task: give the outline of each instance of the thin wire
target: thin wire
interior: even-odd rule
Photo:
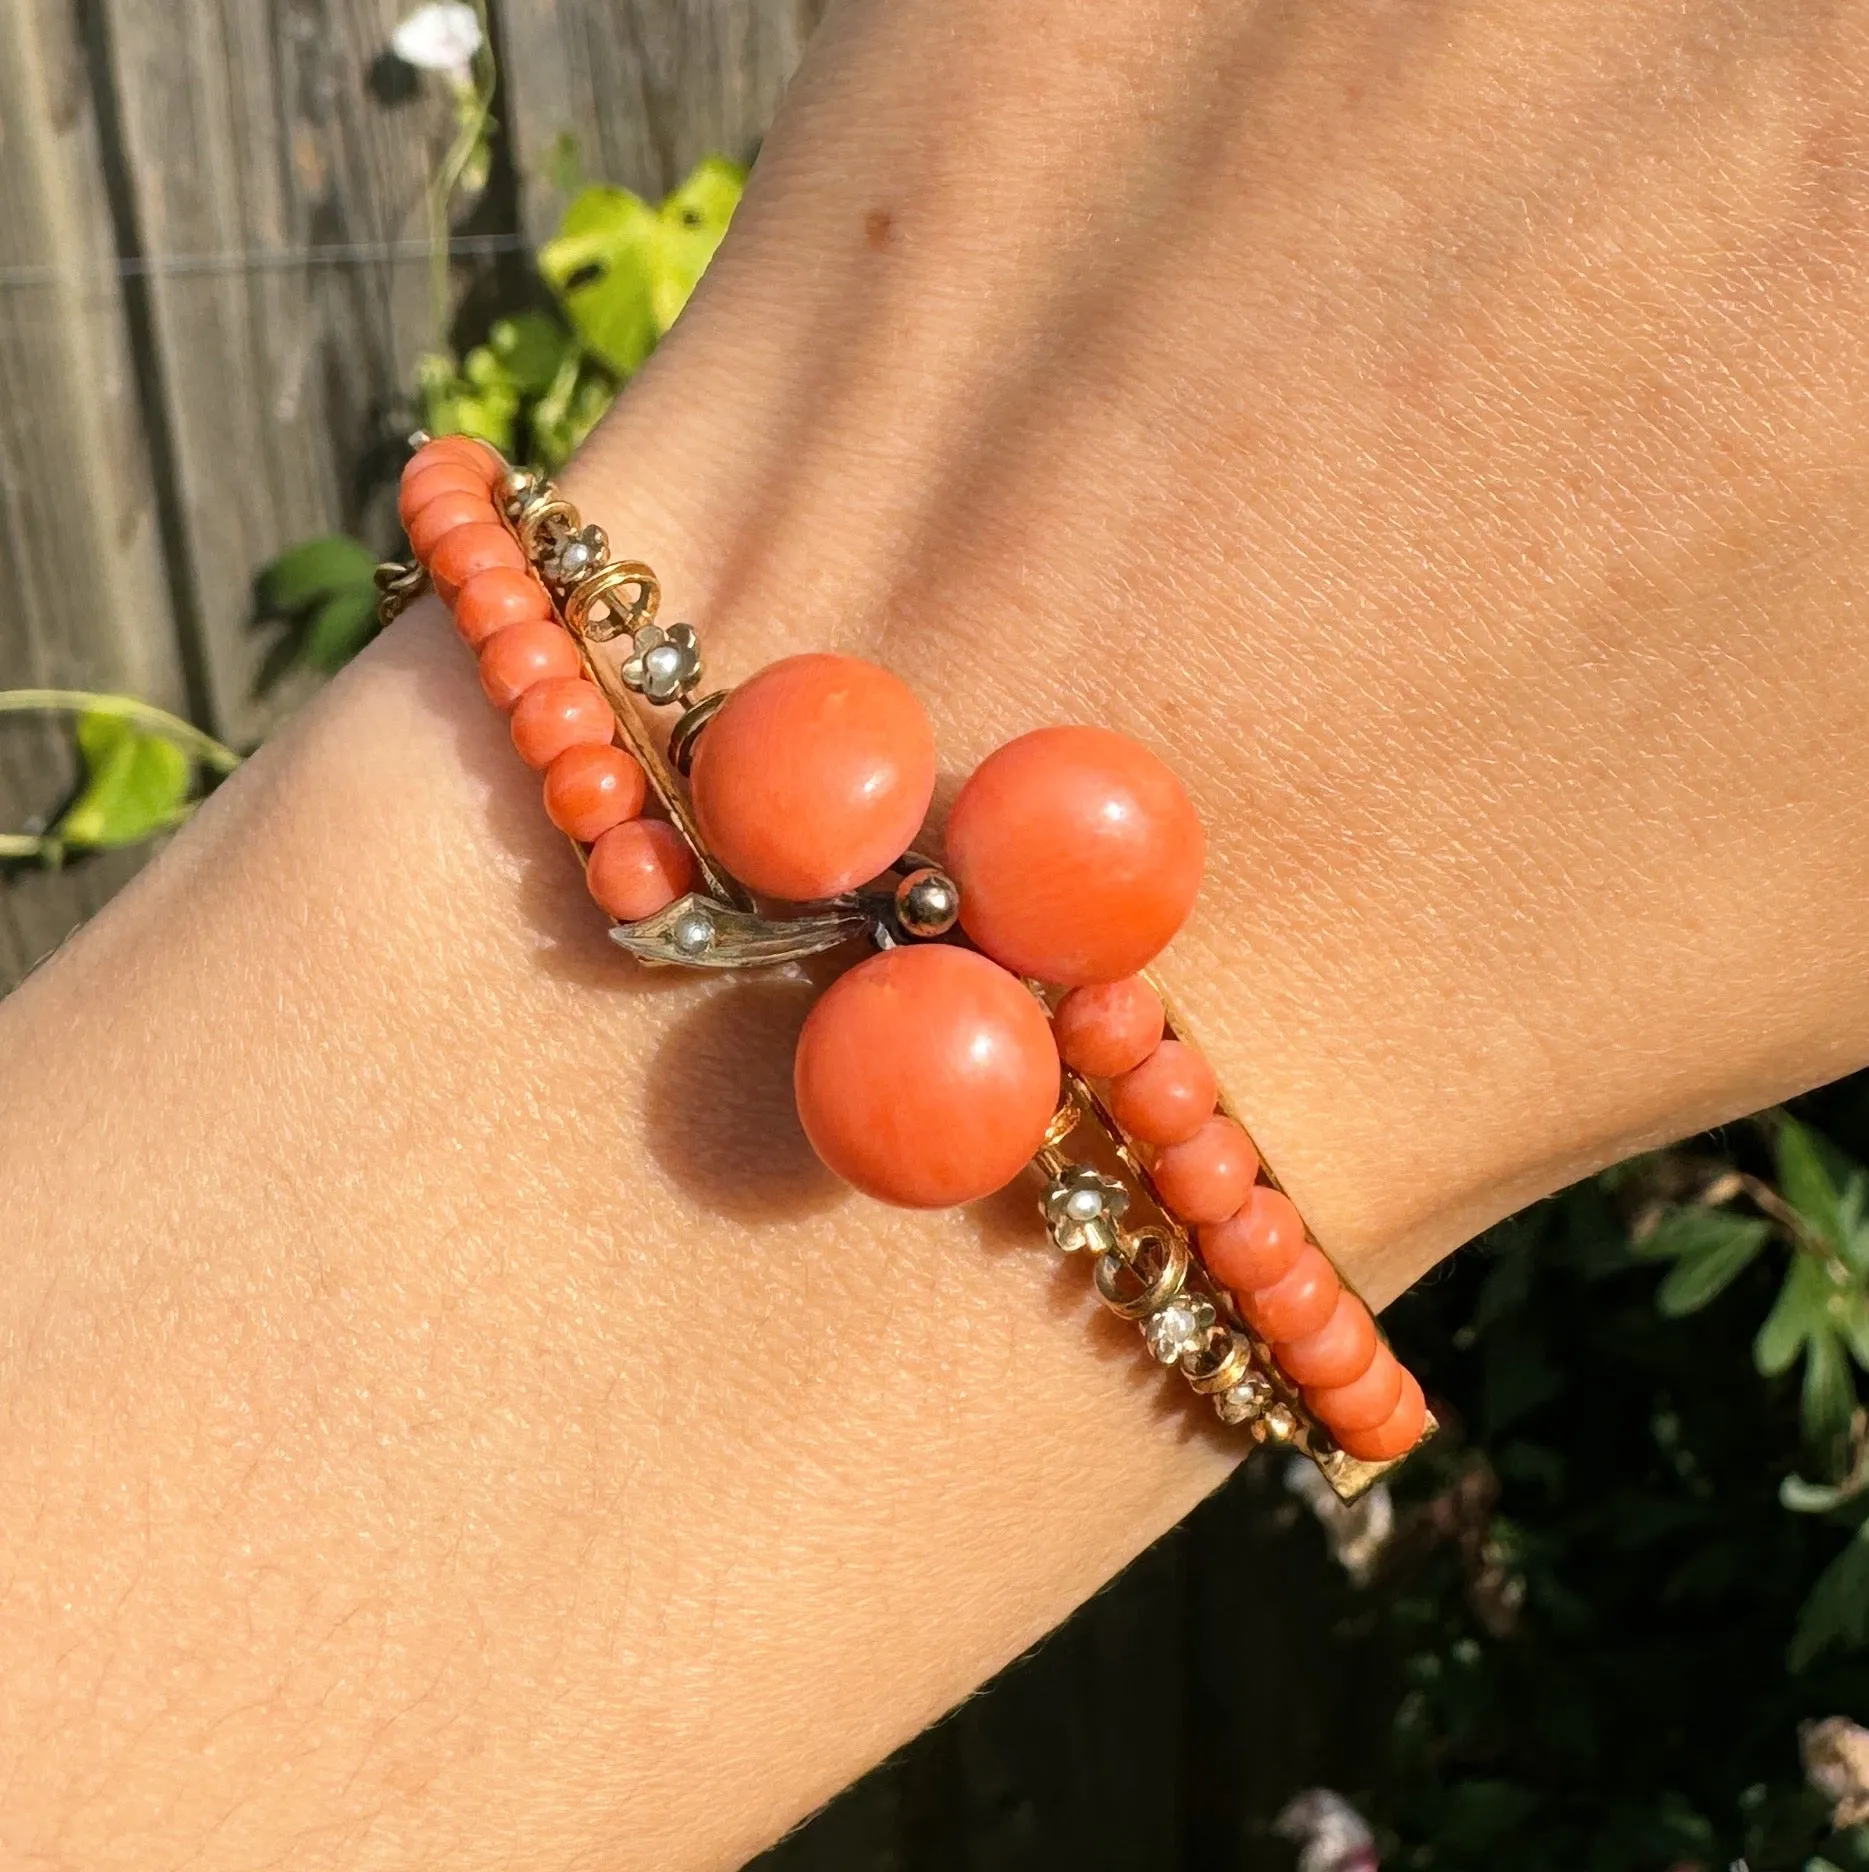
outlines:
[[[359,265],[426,261],[432,252],[428,240],[414,240],[336,244],[293,249],[228,250],[221,252],[124,257],[105,270],[72,274],[60,268],[43,265],[0,266],[0,289],[92,282],[151,275],[162,277],[241,274],[292,269],[310,265]],[[451,256],[495,255],[527,250],[529,244],[520,233],[457,236],[448,243]]]

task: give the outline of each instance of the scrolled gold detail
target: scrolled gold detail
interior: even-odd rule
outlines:
[[[542,497],[526,501],[515,524],[516,537],[529,558],[536,561],[541,557],[547,528],[556,522],[568,533],[577,533],[582,523],[578,509],[563,496],[549,490],[550,484],[541,482],[534,491]]]
[[[382,562],[375,568],[374,581],[378,595],[376,613],[379,625],[387,627],[418,597],[429,588],[429,576],[421,565],[411,562]]]
[[[1177,1237],[1150,1230],[1139,1232],[1125,1241],[1125,1249],[1100,1254],[1094,1266],[1094,1281],[1100,1300],[1115,1315],[1131,1321],[1142,1320],[1176,1298],[1184,1289],[1190,1260],[1186,1244]],[[1136,1283],[1132,1292],[1124,1293],[1124,1276]]]
[[[1082,1107],[1078,1104],[1073,1088],[1067,1083],[1063,1088],[1060,1102],[1047,1128],[1041,1147],[1042,1151],[1053,1151],[1077,1129],[1083,1118]]]
[[[1181,1368],[1192,1390],[1201,1396],[1215,1396],[1243,1382],[1258,1370],[1249,1342],[1225,1326],[1218,1324],[1209,1330],[1206,1345],[1197,1352],[1183,1354]],[[1216,1357],[1216,1341],[1223,1348]]]
[[[565,597],[563,609],[566,626],[578,637],[589,643],[606,643],[623,636],[653,620],[660,602],[660,583],[652,569],[644,562],[624,560],[607,563],[578,583]],[[628,605],[620,605],[611,595],[633,586],[638,594]],[[601,600],[605,605],[605,614],[598,618],[591,615]]]

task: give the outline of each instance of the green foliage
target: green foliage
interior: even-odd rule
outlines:
[[[1800,1609],[1788,1653],[1788,1665],[1794,1671],[1803,1671],[1830,1645],[1856,1650],[1869,1641],[1869,1524],[1864,1525],[1817,1579]]]
[[[586,186],[571,200],[557,234],[539,251],[537,271],[556,296],[553,309],[529,308],[492,320],[485,339],[459,360],[439,349],[417,359],[413,389],[423,425],[432,435],[469,434],[553,473],[569,458],[681,311],[727,228],[746,179],[741,167],[714,156],[703,161],[656,207],[620,187]],[[375,554],[354,540],[335,535],[295,546],[263,569],[256,582],[257,614],[292,627],[276,669],[295,663],[329,674],[349,660],[375,634]]]
[[[1753,1363],[1761,1377],[1779,1377],[1802,1361],[1801,1418],[1806,1442],[1830,1468],[1839,1460],[1857,1403],[1856,1367],[1869,1368],[1869,1231],[1863,1214],[1869,1178],[1830,1143],[1791,1116],[1779,1113],[1767,1121],[1776,1186],[1734,1173],[1717,1179],[1696,1203],[1666,1207],[1635,1245],[1639,1257],[1673,1262],[1656,1295],[1662,1313],[1683,1317],[1709,1304],[1746,1271],[1775,1236],[1787,1250],[1781,1285],[1753,1341]],[[1760,1213],[1740,1214],[1715,1204],[1749,1199]]]
[[[0,834],[0,858],[35,860],[50,867],[60,865],[69,854],[130,846],[173,829],[192,813],[197,775],[202,768],[217,776],[239,765],[239,756],[192,725],[160,709],[128,697],[66,690],[0,690],[0,714],[76,714],[75,741],[84,771],[80,789],[48,832]]]
[[[1822,1862],[1844,1872],[1869,1870],[1869,1833],[1832,1833],[1826,1801],[1804,1784],[1796,1743],[1799,1722],[1836,1714],[1869,1717],[1869,1415],[1857,1403],[1865,1287],[1864,1174],[1853,1155],[1869,1146],[1869,1076],[1717,1141],[1645,1158],[1525,1212],[1402,1301],[1390,1316],[1398,1346],[1426,1375],[1447,1427],[1398,1481],[1398,1531],[1372,1588],[1341,1587],[1337,1643],[1353,1639],[1369,1732],[1343,1745],[1367,1784],[1347,1790],[1385,1835],[1384,1872],[1663,1872],[1670,1866],[1791,1872]]]
[[[1710,1303],[1747,1268],[1771,1236],[1771,1225],[1764,1220],[1702,1209],[1680,1208],[1663,1217],[1652,1233],[1636,1245],[1636,1253],[1650,1259],[1670,1259],[1675,1263],[1657,1291],[1657,1304],[1665,1316],[1683,1318]]]
[[[187,816],[191,769],[189,759],[175,743],[122,717],[94,711],[80,717],[75,735],[87,774],[81,792],[59,821],[56,836],[68,848],[108,849],[131,845],[173,828]]]
[[[707,158],[657,206],[625,189],[604,185],[584,186],[570,202],[557,232],[538,252],[537,271],[556,296],[557,311],[530,310],[494,321],[485,340],[459,362],[439,351],[418,361],[416,386],[426,428],[433,434],[470,433],[552,471],[561,466],[679,315],[726,230],[744,184],[744,170],[720,157]]]
[[[744,171],[719,157],[706,159],[656,208],[625,189],[601,186],[587,187],[568,207],[558,233],[540,249],[538,270],[558,296],[583,349],[621,380],[635,372],[680,312],[725,233],[744,184]]]
[[[312,668],[328,674],[343,665],[375,633],[377,594],[374,579],[377,558],[362,544],[343,535],[313,539],[287,550],[263,569],[255,584],[260,615],[286,620],[297,633],[297,657]]]

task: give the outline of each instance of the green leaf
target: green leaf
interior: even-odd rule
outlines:
[[[1473,1779],[1451,1785],[1443,1796],[1437,1831],[1442,1843],[1467,1853],[1489,1852],[1511,1833],[1523,1828],[1540,1803],[1532,1789],[1510,1781]]]
[[[1831,1644],[1854,1650],[1869,1640],[1869,1523],[1865,1525],[1817,1579],[1801,1607],[1787,1656],[1789,1669],[1800,1673]]]
[[[55,830],[57,838],[73,848],[107,849],[131,845],[172,828],[187,816],[191,764],[186,754],[172,742],[118,716],[93,711],[81,717],[75,734],[88,777],[82,790]]]
[[[1833,1294],[1830,1311],[1832,1319],[1858,1365],[1869,1371],[1869,1296],[1859,1290],[1847,1289]]]
[[[1748,1229],[1756,1227],[1769,1230],[1769,1226],[1752,1218],[1737,1216],[1725,1210],[1695,1205],[1669,1208],[1649,1232],[1632,1245],[1636,1258],[1651,1261],[1695,1256],[1724,1247],[1732,1238],[1735,1228]]]
[[[616,380],[595,364],[581,358],[574,360],[572,370],[553,391],[533,407],[530,416],[533,454],[547,473],[556,472],[603,415],[617,394]]]
[[[1776,1376],[1788,1370],[1809,1338],[1827,1330],[1827,1310],[1831,1289],[1820,1264],[1811,1255],[1793,1254],[1777,1300],[1755,1339],[1753,1349],[1754,1366],[1764,1376]]]
[[[487,441],[507,455],[512,452],[515,426],[521,400],[518,387],[490,347],[475,347],[458,373],[452,359],[443,353],[426,353],[416,361],[416,390],[422,406],[424,427],[434,436],[468,434]]]
[[[374,587],[337,593],[326,600],[312,616],[299,651],[304,662],[325,673],[333,673],[351,659],[377,631],[377,595]]]
[[[1749,1266],[1773,1232],[1765,1220],[1706,1210],[1684,1210],[1667,1219],[1641,1246],[1645,1258],[1653,1253],[1656,1236],[1667,1235],[1669,1251],[1677,1262],[1657,1289],[1657,1307],[1666,1318],[1682,1317],[1704,1308]]]
[[[651,288],[658,327],[664,333],[676,320],[723,238],[745,187],[746,172],[738,165],[717,156],[705,158],[663,202],[657,213],[663,232],[657,248]]]
[[[263,568],[257,579],[261,608],[271,616],[294,616],[309,610],[331,595],[357,587],[372,588],[377,557],[368,548],[347,536],[331,535],[304,542],[285,551]]]
[[[1780,1115],[1773,1136],[1776,1175],[1780,1194],[1815,1234],[1832,1247],[1840,1248],[1844,1232],[1840,1212],[1841,1191],[1850,1168],[1827,1142],[1791,1116]]]
[[[579,341],[607,368],[623,379],[633,374],[679,314],[724,235],[744,185],[744,171],[719,157],[707,158],[655,209],[627,189],[599,185],[582,190],[570,203],[556,235],[539,249],[538,270],[559,297]]]
[[[582,191],[568,207],[557,234],[539,249],[538,270],[559,298],[583,346],[619,376],[628,377],[643,363],[659,336],[652,284],[653,248],[660,231],[656,213],[640,197],[621,187],[598,184]]]
[[[519,386],[500,357],[487,344],[471,348],[463,361],[457,392],[469,397],[491,394],[495,396],[519,396]]]
[[[1850,1363],[1838,1334],[1827,1329],[1812,1335],[1808,1342],[1801,1400],[1802,1427],[1807,1441],[1819,1449],[1826,1449],[1846,1436],[1857,1399]]]
[[[1826,1514],[1840,1508],[1860,1494],[1863,1486],[1861,1477],[1853,1476],[1838,1484],[1813,1483],[1799,1475],[1788,1475],[1780,1482],[1779,1495],[1780,1504],[1790,1512],[1806,1514]]]
[[[536,399],[548,393],[576,349],[574,337],[557,318],[541,311],[529,311],[495,321],[490,330],[486,349],[499,365],[505,377],[524,399]]]
[[[1859,1279],[1869,1279],[1869,1175],[1858,1169],[1850,1172],[1843,1182],[1838,1204],[1839,1252],[1852,1274]]]

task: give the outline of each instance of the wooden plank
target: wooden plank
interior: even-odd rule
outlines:
[[[904,1760],[923,1747],[924,1737],[907,1750],[874,1769],[783,1840],[748,1864],[744,1872],[909,1872],[897,1846],[901,1832],[900,1807]]]
[[[506,115],[522,175],[522,224],[535,243],[551,233],[565,205],[556,174],[561,143],[573,148],[584,179],[624,184],[653,200],[668,190],[700,158],[714,152],[748,161],[769,123],[825,0],[502,0],[499,12]]]
[[[183,6],[150,6],[146,0],[97,0],[140,259],[146,267],[162,426],[177,503],[187,626],[200,642],[214,730],[238,744],[255,740],[296,696],[257,694],[266,644],[250,621],[252,572],[284,545],[339,527],[392,541],[385,489],[369,490],[358,469],[389,436],[417,354],[434,342],[424,252],[426,179],[451,134],[445,86],[433,77],[399,89],[379,82],[401,0],[191,0]]]
[[[1183,1796],[1188,1649],[1185,1542],[1179,1529],[1151,1547],[1058,1630],[933,1733],[953,1750],[953,1784],[926,1815],[918,1853],[904,1860],[917,1869],[964,1865],[982,1872],[1016,1872],[1038,1865],[1123,1867],[1124,1872],[1174,1872],[1195,1861],[1186,1853]]]
[[[138,392],[97,121],[77,9],[57,0],[0,0],[0,591],[0,687],[79,687],[129,691],[175,709],[187,702],[169,600],[156,499],[141,431]],[[128,853],[54,874],[19,867],[0,877],[0,991],[4,991],[109,895],[138,862]],[[36,830],[58,807],[74,779],[69,724],[0,719],[0,830]]]
[[[1201,1506],[1182,1530],[1189,1564],[1189,1721],[1185,1737],[1188,1816],[1187,1863],[1235,1866],[1242,1872],[1281,1872],[1292,1864],[1292,1847],[1271,1833],[1272,1822],[1295,1795],[1319,1784],[1354,1794],[1383,1756],[1381,1722],[1392,1701],[1367,1680],[1373,1646],[1360,1640],[1375,1609],[1330,1555],[1313,1515],[1285,1486],[1287,1470],[1306,1459],[1268,1450],[1251,1458],[1220,1492]]]
[[[1122,1867],[1124,1872],[1171,1872],[1199,1860],[1187,1851],[1183,1784],[1189,1722],[1202,1720],[1187,1692],[1191,1649],[1186,1610],[1186,1535],[1178,1531],[1155,1545],[1031,1653],[858,1783],[745,1872],[942,1872],[961,1865],[978,1872],[1017,1872],[1031,1866]]]

